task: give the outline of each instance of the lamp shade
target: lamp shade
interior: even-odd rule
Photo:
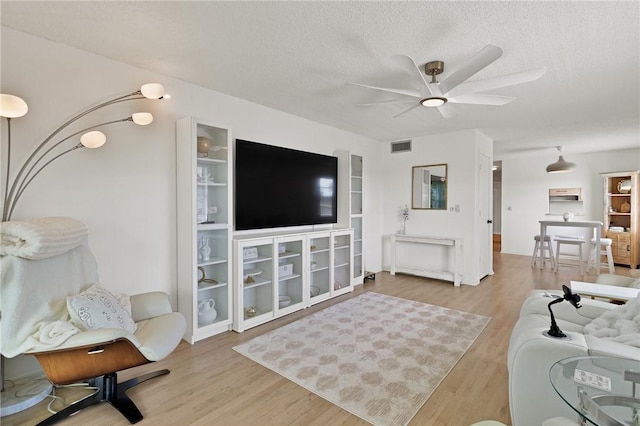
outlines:
[[[153,120],[153,116],[151,113],[143,112],[139,112],[141,113],[136,113],[132,114],[132,119],[135,124],[144,126],[150,124]]]
[[[141,88],[141,92],[143,96],[149,99],[159,99],[163,97],[165,91],[163,85],[156,83],[150,83],[144,84]]]
[[[8,94],[0,94],[0,116],[8,118],[16,118],[24,116],[28,110],[28,106],[24,100],[16,96]]]
[[[546,171],[549,173],[564,173],[573,171],[576,167],[575,163],[565,161],[562,155],[560,155],[558,161],[547,166]]]
[[[99,131],[91,131],[86,133],[81,136],[80,140],[83,146],[91,149],[101,147],[106,141],[106,135]]]

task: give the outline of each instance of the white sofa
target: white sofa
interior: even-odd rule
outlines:
[[[566,301],[552,305],[557,324],[570,339],[561,339],[548,337],[542,334],[550,328],[550,317],[547,304],[554,299],[549,297],[541,290],[532,292],[522,305],[520,316],[513,329],[508,349],[509,396],[511,417],[513,426],[541,426],[545,420],[556,417],[564,417],[570,419],[577,419],[577,415],[557,394],[550,383],[549,370],[555,362],[569,357],[593,355],[606,355],[637,359],[640,366],[640,349],[635,347],[583,334],[584,327],[594,319],[619,306],[602,301],[586,299],[581,300],[582,308],[578,310]]]

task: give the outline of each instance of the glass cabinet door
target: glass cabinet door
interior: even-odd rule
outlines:
[[[239,251],[242,283],[238,283],[241,289],[238,302],[240,322],[249,324],[263,322],[274,316],[273,255],[273,245],[271,239],[260,241],[247,241],[241,243]],[[247,328],[242,323],[240,328]]]
[[[346,231],[340,231],[332,232],[333,254],[332,264],[333,272],[333,283],[331,291],[333,295],[340,294],[351,291],[352,287],[353,266],[351,262],[353,246],[353,234],[351,230]]]
[[[276,272],[277,280],[277,295],[276,304],[278,315],[287,313],[299,309],[301,305],[306,302],[306,296],[303,290],[304,286],[304,267],[305,269],[304,237],[299,236],[275,238],[274,246],[277,251],[277,268]]]
[[[309,292],[311,305],[330,298],[331,286],[331,235],[328,231],[327,233],[313,234],[309,239],[309,260],[310,282]]]
[[[363,250],[362,227],[362,216],[357,217],[352,217],[351,221],[351,225],[354,233],[353,248],[354,255],[353,260],[353,276],[354,280],[360,279],[361,280],[364,274],[364,269]]]
[[[218,229],[200,225],[198,229],[197,278],[197,299],[199,311],[215,309],[216,315],[198,315],[198,324],[199,328],[230,319],[230,315],[228,303],[229,293],[228,261],[229,257],[228,248],[228,232],[226,228]]]
[[[353,274],[354,284],[359,284],[363,283],[364,279],[363,232],[363,157],[358,155],[350,154],[351,168],[351,200],[350,225],[354,232],[353,239]]]

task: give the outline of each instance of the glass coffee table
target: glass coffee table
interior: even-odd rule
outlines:
[[[599,356],[585,356],[568,358],[555,363],[551,368],[549,374],[552,385],[560,397],[573,409],[578,413],[582,424],[602,426],[640,426],[640,361],[622,358]]]

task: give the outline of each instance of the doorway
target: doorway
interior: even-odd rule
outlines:
[[[493,164],[493,228],[493,252],[501,252],[502,244],[501,223],[502,201],[502,161],[494,161]]]

